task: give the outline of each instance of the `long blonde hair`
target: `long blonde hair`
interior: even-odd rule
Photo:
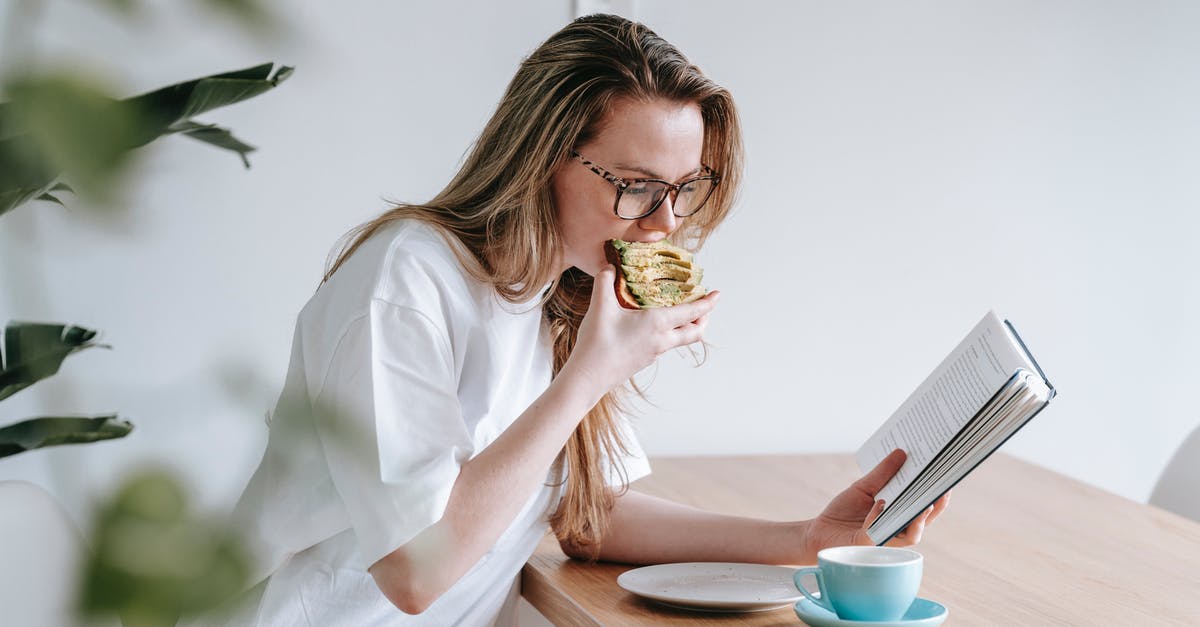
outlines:
[[[590,300],[592,277],[574,267],[554,277],[563,250],[550,190],[552,175],[578,145],[588,142],[616,98],[696,103],[704,121],[703,162],[721,174],[723,179],[704,209],[686,221],[675,238],[676,243],[696,251],[730,212],[742,176],[742,141],[736,109],[729,92],[705,76],[676,49],[645,26],[614,15],[595,15],[579,18],[550,37],[522,62],[494,113],[454,178],[436,197],[423,204],[396,203],[382,215],[352,230],[324,277],[326,281],[359,246],[381,228],[394,221],[413,217],[441,228],[453,244],[465,270],[478,281],[491,284],[502,298],[514,303],[531,301],[543,286],[551,284],[542,301],[553,344],[553,372],[556,377],[571,352]],[[606,458],[623,478],[619,452],[626,450],[617,425],[628,390],[622,387],[608,392],[582,419],[556,463],[557,475],[566,464],[566,484],[560,506],[549,520],[559,540],[597,556],[613,502],[601,462]]]

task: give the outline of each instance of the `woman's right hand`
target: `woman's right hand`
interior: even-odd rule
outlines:
[[[618,302],[615,291],[616,269],[611,265],[606,265],[596,274],[588,312],[582,321],[574,348],[563,369],[576,371],[589,382],[603,386],[599,393],[603,394],[621,385],[639,371],[650,365],[663,353],[701,340],[711,312],[719,299],[721,293],[714,291],[695,301],[675,306],[640,310],[626,309]]]

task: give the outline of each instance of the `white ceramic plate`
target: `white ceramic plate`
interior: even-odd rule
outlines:
[[[791,605],[802,597],[793,583],[794,568],[757,564],[697,562],[656,565],[634,569],[621,574],[617,580],[619,586],[632,593],[670,606],[708,611],[727,612],[763,611]]]

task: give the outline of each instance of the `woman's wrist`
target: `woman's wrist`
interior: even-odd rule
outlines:
[[[788,523],[792,526],[792,536],[794,540],[793,548],[794,552],[789,558],[788,563],[798,565],[808,565],[816,563],[816,555],[810,545],[810,536],[812,525],[812,520],[805,520]]]
[[[576,398],[581,399],[586,406],[585,411],[590,411],[604,396],[609,390],[602,379],[593,372],[568,359],[554,380],[553,384],[562,387],[565,392]]]

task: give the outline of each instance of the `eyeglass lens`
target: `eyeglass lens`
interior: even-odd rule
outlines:
[[[662,202],[670,187],[660,182],[648,181],[639,181],[631,184],[622,191],[617,211],[621,217],[631,218],[642,217]],[[688,216],[699,210],[707,200],[714,187],[712,179],[697,179],[683,184],[674,200],[672,208],[674,214],[680,217]]]

